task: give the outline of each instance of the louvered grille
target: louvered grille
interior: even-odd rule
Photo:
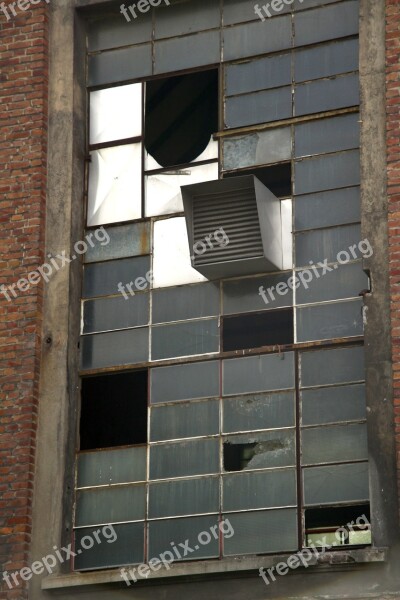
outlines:
[[[263,247],[257,205],[253,186],[233,191],[198,195],[193,195],[193,245],[196,249],[196,242],[204,242],[205,238],[222,227],[229,239],[229,243],[224,247],[220,246],[212,237],[213,248],[208,246],[204,254],[194,254],[194,265],[196,266],[263,256]]]

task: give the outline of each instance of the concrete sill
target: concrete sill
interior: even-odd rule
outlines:
[[[285,554],[278,556],[251,556],[228,558],[221,560],[209,560],[180,563],[173,563],[168,571],[165,567],[157,571],[151,571],[147,579],[138,579],[138,583],[174,577],[187,577],[194,576],[226,574],[233,572],[258,571],[259,567],[270,568],[281,562],[286,562],[292,554]],[[42,589],[51,590],[94,585],[115,584],[121,584],[126,585],[121,576],[119,568],[99,571],[79,572],[63,575],[52,575],[42,580]],[[314,557],[307,563],[311,567],[321,568],[334,566],[349,567],[363,563],[385,562],[387,558],[387,548],[372,548],[368,547],[363,549],[345,550],[339,550],[332,552],[327,552],[318,559]],[[303,566],[301,571],[307,571]]]

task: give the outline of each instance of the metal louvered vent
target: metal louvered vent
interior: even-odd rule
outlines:
[[[209,279],[268,271],[282,270],[282,247],[280,201],[253,175],[238,177],[181,187],[191,254],[192,266]]]

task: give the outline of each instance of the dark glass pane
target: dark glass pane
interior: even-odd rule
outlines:
[[[166,3],[167,6],[165,10],[159,10],[155,11],[155,38],[173,37],[219,27],[220,21],[220,14],[219,5],[212,0],[196,0],[188,5],[184,3],[173,4],[171,1]],[[160,3],[163,7],[164,1]]]
[[[294,398],[293,392],[284,393],[264,394],[256,396],[251,395],[223,400],[223,431],[229,433],[231,432],[262,429],[269,429],[283,427],[290,427],[295,425]]]
[[[97,241],[95,237],[92,240],[94,244],[93,248],[89,246],[87,251],[83,257],[86,263],[125,258],[136,256],[146,255],[150,253],[150,222],[142,222],[138,223],[104,228],[110,240],[107,244],[104,244],[104,236],[100,234],[100,238],[101,242]],[[86,236],[90,235],[91,231],[87,231]]]
[[[219,328],[217,319],[210,319],[208,320],[188,321],[171,325],[162,325],[152,327],[152,359],[155,360],[180,356],[189,356],[199,354],[205,354],[219,351]]]
[[[230,522],[234,531],[234,535],[224,540],[224,556],[250,554],[275,553],[296,550],[298,545],[297,534],[297,511],[294,509],[282,509],[280,510],[275,510],[234,514],[229,514],[225,516]]]
[[[269,288],[275,288],[281,282],[286,283],[293,273],[291,272],[282,273],[275,275],[267,275],[255,278],[248,278],[223,282],[223,314],[231,314],[254,311],[260,311],[268,305],[268,308],[273,308],[289,306],[293,305],[293,291],[288,288],[288,292],[284,294],[272,294],[272,298],[267,292],[264,299],[260,293],[262,287],[266,293]]]
[[[359,121],[360,115],[357,113],[305,123],[295,126],[295,156],[298,157],[329,152],[358,148],[360,142]]]
[[[329,462],[335,462],[368,459],[367,436],[366,424],[352,424],[350,425],[338,425],[321,427],[306,429],[302,429],[302,464],[315,464]]]
[[[345,347],[328,350],[320,350],[301,353],[301,385],[304,387],[355,382],[364,380],[365,376],[364,367],[364,350],[363,346],[354,346],[349,348]]]
[[[142,481],[146,479],[146,448],[142,446],[108,451],[94,452],[87,452],[81,453],[78,457],[78,469],[77,486],[81,487],[113,484],[138,481]]]
[[[301,50],[297,50],[294,55],[295,81],[299,82],[309,80],[321,78],[358,70],[358,61],[359,51],[357,39],[353,39],[321,45],[315,48]]]
[[[293,309],[285,309],[283,310],[277,310],[260,313],[243,315],[228,317],[224,317],[222,321],[223,341],[223,351],[228,351],[254,348],[271,345],[281,345],[293,343]]]
[[[149,294],[145,293],[141,293],[134,296],[129,295],[126,299],[122,297],[110,298],[102,298],[94,300],[88,300],[83,303],[83,333],[92,333],[108,331],[138,326],[147,324],[149,320]]]
[[[292,96],[291,87],[284,87],[275,89],[238,96],[234,96],[226,98],[226,114],[225,119],[226,127],[231,128],[260,123],[279,120],[291,117],[292,113]]]
[[[155,44],[155,59],[154,74],[159,74],[218,63],[220,59],[220,31],[213,31],[157,42]]]
[[[150,269],[150,256],[142,256],[133,258],[86,265],[84,269],[83,292],[83,297],[92,297],[106,295],[117,295],[123,292],[119,288],[119,282],[124,286],[130,283],[134,284],[141,277],[139,284],[142,289],[146,289],[149,284],[145,278]],[[138,291],[140,288],[133,285],[133,292]],[[141,281],[144,277],[145,281]]]
[[[147,327],[86,336],[81,337],[81,351],[82,355],[81,364],[81,368],[85,370],[147,362],[149,360],[148,343],[149,332]]]
[[[137,520],[145,518],[146,489],[144,485],[124,486],[111,487],[77,492],[77,500],[75,516],[75,525],[78,526],[102,524]]]
[[[328,224],[332,226],[358,222],[360,221],[360,189],[356,187],[344,189],[321,192],[314,194],[302,196],[297,196],[294,203],[295,221],[295,230],[299,231],[307,229],[324,228]]]
[[[219,472],[219,443],[218,439],[211,439],[207,440],[197,440],[184,442],[165,444],[150,447],[150,479],[160,479],[212,473]]]
[[[234,65],[228,65],[225,70],[226,76],[226,95],[232,95],[276,87],[279,87],[291,84],[291,58],[290,54],[286,54],[254,60],[248,62]]]
[[[322,269],[317,270],[319,278],[315,275],[315,271],[313,270],[314,276],[308,285],[307,290],[302,284],[297,288],[296,297],[297,304],[302,304],[330,300],[346,298],[358,297],[361,291],[368,289],[368,276],[363,272],[361,262],[357,262],[349,265],[339,265],[334,267],[335,270],[324,273]]]
[[[297,116],[359,105],[360,100],[359,93],[359,80],[358,75],[345,75],[333,79],[325,80],[316,80],[308,83],[297,85],[295,89],[295,111]]]
[[[219,401],[211,401],[205,402],[201,402],[181,403],[177,405],[153,407],[151,413],[151,441],[159,441],[208,435],[219,434]]]
[[[338,255],[345,249],[356,246],[356,250],[361,239],[361,230],[359,225],[350,225],[346,226],[327,229],[322,229],[295,235],[296,257],[296,267],[305,266],[309,268],[311,262],[317,263],[326,259],[328,263],[337,262]],[[349,261],[351,259],[349,253]]]
[[[175,401],[190,399],[213,397],[219,395],[219,361],[211,361],[189,364],[185,364],[161,368],[151,369],[151,403]]]
[[[322,424],[342,421],[361,420],[366,418],[366,410],[365,385],[352,385],[350,386],[345,386],[307,390],[301,391],[302,413],[302,425],[308,425]]]
[[[295,42],[297,46],[343,37],[358,33],[359,23],[359,4],[357,0],[339,3],[338,5],[319,8],[309,11],[302,11],[295,14]]]
[[[215,283],[207,283],[191,286],[183,286],[176,288],[170,288],[158,290],[154,290],[152,296],[152,319],[153,323],[160,323],[190,319],[211,316],[217,316],[219,313],[219,285]]]
[[[149,486],[149,518],[165,517],[172,516],[181,516],[193,514],[210,513],[219,511],[219,477],[205,478],[175,481],[153,484]]]
[[[118,10],[116,16],[109,16],[105,19],[93,19],[88,26],[88,48],[89,52],[120,47],[125,45],[129,45],[143,43],[151,40],[152,28],[151,14],[141,14],[141,18],[136,20],[134,26],[121,16]]]
[[[289,466],[295,465],[295,434],[294,430],[274,430],[266,433],[245,434],[226,437],[224,439],[224,469],[226,472]]]
[[[224,173],[223,178],[247,175],[255,175],[275,196],[283,198],[291,196],[291,163],[283,163],[281,164],[259,168],[242,170],[235,173]]]
[[[223,478],[223,505],[222,510],[226,511],[241,510],[247,510],[261,508],[267,508],[296,505],[297,501],[296,482],[296,473],[294,469],[288,470],[280,470],[263,472],[243,473],[231,475],[225,475]]]
[[[305,505],[322,504],[330,504],[340,502],[351,502],[368,500],[369,496],[368,463],[335,465],[307,468],[303,470],[303,481]]]
[[[254,20],[258,21],[259,17],[255,12],[253,0],[224,0],[223,5],[223,15],[224,25],[229,25]],[[287,5],[283,5],[282,13],[290,12],[291,7]]]
[[[223,361],[223,395],[229,395],[283,389],[289,389],[294,387],[294,368],[293,353],[289,353],[231,359]]]
[[[208,558],[217,558],[219,555],[219,545],[218,516],[204,516],[179,519],[172,519],[160,521],[153,521],[149,523],[149,556],[158,556],[168,550],[175,561],[186,560],[192,560]],[[177,555],[172,553],[171,542],[176,542],[175,546],[181,558],[177,558]],[[177,544],[186,540],[189,544],[189,548],[185,550]],[[210,530],[215,527],[213,534]],[[217,537],[215,539],[214,532]]]
[[[360,160],[359,151],[352,150],[336,154],[303,160],[295,163],[295,189],[297,195],[343,187],[359,185],[360,181]]]
[[[88,57],[88,86],[97,86],[126,81],[143,77],[150,76],[152,72],[152,49],[151,44],[143,45],[96,54]]]
[[[225,29],[223,34],[224,38],[223,42],[224,48],[224,61],[228,61],[266,53],[290,48],[292,39],[291,21],[291,17],[288,15],[280,18],[268,19],[264,22],[258,21],[259,22]],[[248,8],[248,14],[254,15],[254,3]]]
[[[349,337],[363,335],[362,308],[363,304],[362,300],[357,300],[348,302],[340,302],[332,304],[326,304],[301,308],[297,308],[297,342]]]
[[[147,440],[147,371],[136,372],[87,378],[82,379],[82,393],[80,431],[80,450],[136,444],[145,444]]]
[[[104,526],[99,534],[100,544],[98,544],[92,533],[99,529],[95,527],[80,529],[75,531],[75,540],[74,549],[77,555],[74,560],[74,570],[78,571],[114,567],[144,562],[144,523],[125,524],[110,526]],[[90,549],[86,549],[90,546],[90,542],[89,537],[94,546]]]

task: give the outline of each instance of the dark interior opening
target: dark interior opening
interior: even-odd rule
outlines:
[[[142,444],[147,443],[147,387],[148,375],[146,370],[128,373],[110,374],[82,379],[80,434],[80,450],[86,450],[127,445]]]
[[[245,469],[255,454],[255,448],[257,447],[257,443],[234,444],[226,441],[223,446],[224,470],[228,472],[231,471],[239,471]]]
[[[279,310],[267,311],[261,313],[245,314],[235,316],[223,317],[222,338],[223,351],[231,351],[255,348],[272,345],[284,345],[294,343],[293,324],[293,308]]]
[[[196,159],[207,147],[212,134],[218,130],[218,70],[215,69],[146,82],[145,146],[150,155],[163,167],[169,167],[189,163]]]
[[[351,506],[329,507],[309,509],[305,510],[305,521],[306,545],[312,545],[321,546],[327,541],[331,547],[347,545],[367,545],[371,543],[370,522],[370,506],[366,504]]]
[[[230,173],[224,173],[224,178],[254,174],[275,196],[281,198],[287,198],[292,195],[291,176],[291,163],[281,163],[281,164],[242,170],[238,172]]]

